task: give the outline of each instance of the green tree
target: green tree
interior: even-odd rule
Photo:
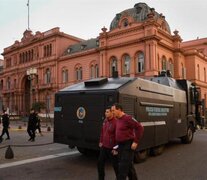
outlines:
[[[32,105],[32,107],[35,111],[40,112],[42,108],[43,109],[46,109],[46,105],[45,102],[39,102],[41,101],[37,102],[34,102]]]

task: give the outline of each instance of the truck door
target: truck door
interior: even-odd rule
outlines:
[[[61,101],[58,106],[62,106],[62,110],[59,114],[58,118],[55,119],[55,133],[56,141],[73,146],[81,147],[84,148],[97,149],[99,140],[101,125],[102,127],[103,118],[106,105],[106,95],[102,94],[73,93],[67,94],[61,97]]]

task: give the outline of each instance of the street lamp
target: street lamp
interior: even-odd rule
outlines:
[[[32,80],[36,78],[35,77],[37,74],[37,68],[31,68],[26,71],[27,77],[30,82],[30,105],[32,105]]]
[[[28,77],[28,80],[33,80],[37,74],[37,68],[31,68],[27,70],[26,73]]]

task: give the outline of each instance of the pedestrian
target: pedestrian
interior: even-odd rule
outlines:
[[[117,119],[116,128],[116,141],[118,145],[118,162],[119,160],[118,166],[118,170],[119,174],[117,179],[120,180],[126,180],[126,179],[128,175],[129,180],[137,180],[138,178],[135,170],[133,161],[134,159],[134,152],[137,148],[140,140],[142,136],[144,128],[143,127],[140,123],[131,116],[124,113],[122,106],[119,104],[115,104],[112,106],[112,110],[114,114],[114,115]]]
[[[33,110],[35,109],[32,109],[31,108],[30,113],[28,121],[27,131],[30,137],[28,140],[29,141],[30,141],[34,142],[35,140],[35,134],[37,123],[37,115],[35,111]]]
[[[40,135],[43,136],[41,129],[41,120],[39,116],[38,117],[38,112],[37,115],[37,121],[36,130],[38,130]]]
[[[9,129],[10,120],[8,115],[6,111],[7,110],[3,110],[2,119],[2,123],[3,127],[1,136],[0,137],[0,141],[4,140],[3,139],[4,134],[6,133],[7,137],[6,140],[10,140],[10,137],[8,129]]]
[[[112,150],[113,152],[113,148],[116,144],[115,140],[116,120],[113,116],[113,114],[111,110],[111,107],[108,107],[105,111],[105,119],[103,123],[101,131],[99,144],[100,150],[98,161],[98,174],[99,180],[104,180],[105,176],[105,162],[108,160],[110,160],[113,166],[115,173],[116,177],[118,177],[118,159],[117,155],[113,155]]]

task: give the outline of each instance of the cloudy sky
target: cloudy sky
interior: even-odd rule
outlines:
[[[207,26],[206,21],[207,1],[203,0],[145,0],[141,1],[135,0],[29,0],[30,8],[30,29],[34,32],[39,31],[43,32],[55,27],[60,27],[60,31],[85,39],[93,38],[98,36],[103,26],[109,29],[110,23],[116,14],[126,9],[131,8],[138,2],[146,2],[150,7],[154,7],[158,13],[163,13],[170,26],[172,32],[176,29],[178,30],[181,36],[184,41],[195,39],[198,37],[201,38],[207,37]],[[24,31],[28,28],[28,11],[27,4],[28,0],[0,0],[0,53],[2,53],[4,48],[13,44],[15,40],[20,40]],[[0,54],[0,59],[4,58]]]

